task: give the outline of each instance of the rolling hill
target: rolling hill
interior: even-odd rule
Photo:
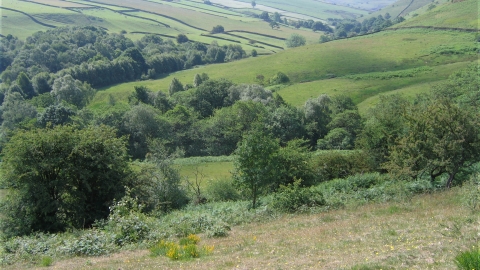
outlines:
[[[339,40],[321,44],[313,44],[285,51],[270,56],[246,59],[232,63],[200,67],[167,75],[163,79],[127,83],[106,88],[99,92],[90,106],[97,108],[107,103],[108,94],[115,94],[121,99],[127,97],[135,85],[144,85],[154,90],[166,91],[171,80],[175,77],[186,83],[191,83],[195,74],[205,72],[213,79],[226,78],[236,83],[254,83],[258,74],[268,79],[279,71],[288,74],[292,84],[272,88],[293,105],[301,105],[308,99],[324,93],[333,95],[342,93],[351,96],[358,104],[368,99],[371,105],[374,96],[391,91],[402,92],[404,87],[406,92],[428,90],[428,88],[416,87],[416,85],[425,85],[446,79],[452,72],[466,66],[471,62],[478,60],[478,44],[475,33],[470,30],[432,29],[428,27],[435,23],[434,18],[452,18],[462,13],[462,21],[467,22],[466,27],[478,19],[475,12],[471,11],[476,1],[469,0],[452,4],[448,3],[426,12],[422,15],[407,21],[395,28],[369,35]],[[448,25],[448,20],[444,19],[441,27]]]

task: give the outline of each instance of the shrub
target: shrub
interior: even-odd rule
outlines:
[[[65,248],[68,254],[78,256],[99,256],[104,255],[109,253],[115,249],[115,245],[113,243],[113,239],[112,235],[111,235],[99,230],[91,230],[82,234],[79,238],[66,243],[68,243]]]
[[[273,200],[271,204],[273,208],[282,212],[288,212],[292,213],[298,210],[303,207],[311,207],[320,206],[325,204],[325,200],[323,199],[323,195],[319,192],[315,192],[308,188],[302,188],[300,185],[302,180],[298,180],[293,183],[287,186],[281,186],[278,192],[274,194]]]
[[[40,262],[40,266],[44,267],[48,267],[52,265],[53,261],[52,257],[48,256],[43,256],[45,257],[42,257]]]
[[[475,270],[480,269],[480,248],[478,247],[473,247],[473,248],[467,251],[462,252],[455,257],[455,264],[457,265],[458,269],[465,270]]]
[[[147,224],[147,217],[141,212],[142,208],[137,199],[131,198],[128,193],[123,199],[109,208],[111,212],[105,226],[105,230],[114,234],[114,242],[118,245],[122,246],[127,244],[140,242],[146,238],[150,230],[149,226]]]
[[[180,243],[178,244],[168,241],[162,240],[150,248],[151,256],[155,257],[157,256],[164,255],[173,260],[177,260],[193,258],[197,258],[203,255],[208,255],[213,251],[214,247],[212,246],[204,246],[199,250],[197,246],[200,240],[198,236],[192,234],[185,238],[180,239]]]
[[[211,34],[222,33],[224,32],[224,27],[220,25],[216,25],[218,26],[214,26],[211,31]]]
[[[289,77],[285,74],[281,72],[277,72],[270,80],[270,84],[274,85],[278,84],[282,84],[287,83],[290,81]]]
[[[306,38],[298,34],[294,33],[285,41],[286,46],[289,48],[297,47],[302,46],[306,44]]]
[[[464,205],[473,212],[480,208],[480,174],[476,174],[476,175],[471,176],[470,180],[463,185],[463,191],[464,195],[463,199],[464,201]]]
[[[358,173],[362,173],[369,172],[371,169],[363,153],[358,151],[319,151],[313,159],[313,164],[316,169],[317,181],[326,181],[338,178],[344,178]]]
[[[208,201],[214,202],[223,201],[235,201],[240,199],[240,195],[237,189],[235,188],[233,179],[229,178],[221,179],[209,182],[205,189],[205,195]]]

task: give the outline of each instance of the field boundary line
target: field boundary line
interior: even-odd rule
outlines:
[[[0,5],[0,9],[3,9],[11,11],[20,13],[27,16],[31,19],[36,23],[46,27],[53,28],[57,28],[57,26],[44,23],[38,20],[31,15],[22,11],[9,8],[1,6]]]

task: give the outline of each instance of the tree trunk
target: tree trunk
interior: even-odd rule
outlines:
[[[452,184],[452,183],[457,172],[456,170],[450,174],[446,184],[447,188],[451,188]]]

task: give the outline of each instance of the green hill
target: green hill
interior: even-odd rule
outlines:
[[[108,95],[112,94],[124,100],[132,92],[135,85],[144,85],[154,90],[166,91],[172,79],[176,77],[184,83],[191,83],[195,74],[206,72],[213,79],[226,78],[236,83],[255,83],[257,75],[263,75],[267,80],[278,72],[285,72],[289,77],[292,84],[275,88],[290,104],[301,105],[309,98],[325,93],[333,95],[343,93],[349,95],[358,103],[381,93],[392,91],[399,91],[403,88],[411,89],[406,91],[411,93],[417,84],[423,85],[446,79],[448,75],[478,58],[478,47],[475,33],[443,30],[421,29],[397,29],[359,37],[339,40],[321,44],[314,44],[288,50],[272,55],[259,58],[252,58],[230,63],[206,66],[170,74],[161,79],[138,82],[132,82],[109,87],[98,93],[91,105],[94,109],[108,103]],[[437,25],[443,27],[472,27],[473,23],[478,21],[476,10],[477,0],[468,0],[463,2],[449,3],[427,11],[423,14],[401,24],[397,27],[409,27]],[[432,69],[421,72],[414,69],[429,67]]]
[[[427,7],[428,11],[420,15],[414,17],[402,23],[396,25],[392,28],[397,28],[419,26],[446,27],[451,28],[475,29],[478,31],[480,23],[479,14],[479,5],[478,1],[467,0],[465,1],[458,1],[448,2],[439,5],[431,4]]]

